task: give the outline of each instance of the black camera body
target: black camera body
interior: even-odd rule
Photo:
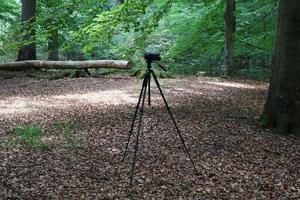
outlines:
[[[144,59],[148,61],[161,61],[161,59],[160,54],[150,53],[145,53],[144,55]]]

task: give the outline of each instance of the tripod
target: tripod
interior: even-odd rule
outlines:
[[[151,74],[158,88],[168,112],[174,124],[179,137],[183,146],[196,173],[197,173],[197,171],[194,163],[180,131],[174,117],[166,100],[159,83],[156,75],[152,69],[152,64],[153,60],[149,59],[146,60],[147,64],[147,69],[145,73],[143,81],[142,88],[140,92],[139,99],[136,107],[134,116],[126,145],[126,146],[122,161],[124,162],[125,158],[127,154],[129,144],[133,131],[138,112],[140,109],[140,113],[138,123],[137,131],[134,148],[134,155],[132,164],[131,168],[130,183],[130,188],[132,185],[133,179],[138,149],[140,136],[142,119],[144,112],[145,103],[147,90],[148,88],[148,101],[149,107],[151,104],[151,92],[150,90]],[[161,65],[157,63],[165,72],[167,70]]]

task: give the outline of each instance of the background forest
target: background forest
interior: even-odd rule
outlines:
[[[188,75],[213,76],[220,75],[220,68],[224,61],[225,29],[224,15],[226,4],[224,0],[188,0],[161,0],[129,1],[125,2],[113,0],[85,0],[81,1],[75,0],[55,0],[51,1],[41,0],[37,1],[36,21],[27,25],[27,31],[36,30],[36,36],[24,40],[25,31],[21,29],[21,2],[17,0],[2,0],[0,4],[0,62],[4,62],[16,60],[19,47],[36,40],[37,59],[45,60],[49,59],[60,60],[121,59],[131,60],[136,64],[131,74],[139,76],[143,71],[144,65],[142,58],[144,52],[161,52],[164,63],[170,69],[168,73],[160,73],[160,76]],[[233,35],[233,71],[230,75],[236,75],[248,78],[262,80],[269,79],[276,32],[277,8],[277,0],[237,0],[235,7],[235,31]],[[107,73],[115,70],[98,69],[98,73]]]

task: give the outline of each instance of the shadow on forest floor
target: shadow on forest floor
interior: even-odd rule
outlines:
[[[189,78],[161,80],[163,89],[198,169],[199,174],[195,175],[178,139],[174,140],[171,135],[176,133],[156,89],[153,86],[153,105],[146,110],[143,126],[143,135],[141,142],[133,188],[128,190],[128,180],[132,155],[132,142],[129,155],[124,163],[120,162],[140,88],[141,80],[131,79],[88,78],[72,79],[63,79],[52,81],[27,78],[0,80],[0,139],[4,140],[8,137],[16,137],[13,129],[19,126],[39,124],[45,132],[43,139],[48,142],[49,147],[45,149],[31,149],[23,145],[8,146],[2,144],[0,148],[0,196],[4,198],[38,199],[57,198],[86,199],[90,198],[109,199],[140,198],[173,199],[185,198],[196,199],[292,199],[300,196],[299,167],[299,140],[289,137],[283,137],[271,134],[270,130],[264,130],[256,126],[256,121],[262,110],[267,90],[267,84],[249,81],[227,81],[215,79],[203,79],[193,77]],[[71,137],[82,136],[81,145],[68,147],[53,145],[64,132],[53,128],[58,123],[69,124]]]

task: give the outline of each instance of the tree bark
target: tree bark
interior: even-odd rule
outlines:
[[[23,31],[26,32],[25,36],[23,37],[24,41],[31,41],[30,43],[22,46],[19,51],[17,60],[19,61],[26,60],[36,60],[36,47],[35,38],[36,32],[34,27],[31,27],[31,23],[35,22],[36,6],[36,0],[21,0],[22,4],[22,15],[21,20],[23,27]]]
[[[278,19],[278,24],[277,39],[274,58],[273,61],[273,67],[269,92],[264,111],[262,115],[262,124],[265,126],[275,127],[278,132],[284,134],[292,134],[300,136],[300,55],[300,0],[280,0],[279,4]]]
[[[116,0],[117,5],[120,5],[124,3],[124,0]]]
[[[58,61],[59,59],[59,39],[58,30],[56,29],[54,30],[49,34],[48,43],[48,60],[53,61]]]
[[[235,0],[227,0],[226,3],[226,11],[224,19],[225,19],[225,54],[224,63],[222,66],[222,71],[223,75],[227,75],[226,76],[233,72],[233,34],[235,31],[235,19],[234,15],[235,5]]]
[[[47,61],[31,60],[27,60],[29,61],[25,61],[13,62],[4,64],[0,64],[0,70],[16,70],[37,69],[41,69],[45,68],[50,69],[79,69],[98,68],[110,68],[125,69],[129,69],[132,67],[132,63],[130,61],[116,60],[101,60],[79,61]]]

